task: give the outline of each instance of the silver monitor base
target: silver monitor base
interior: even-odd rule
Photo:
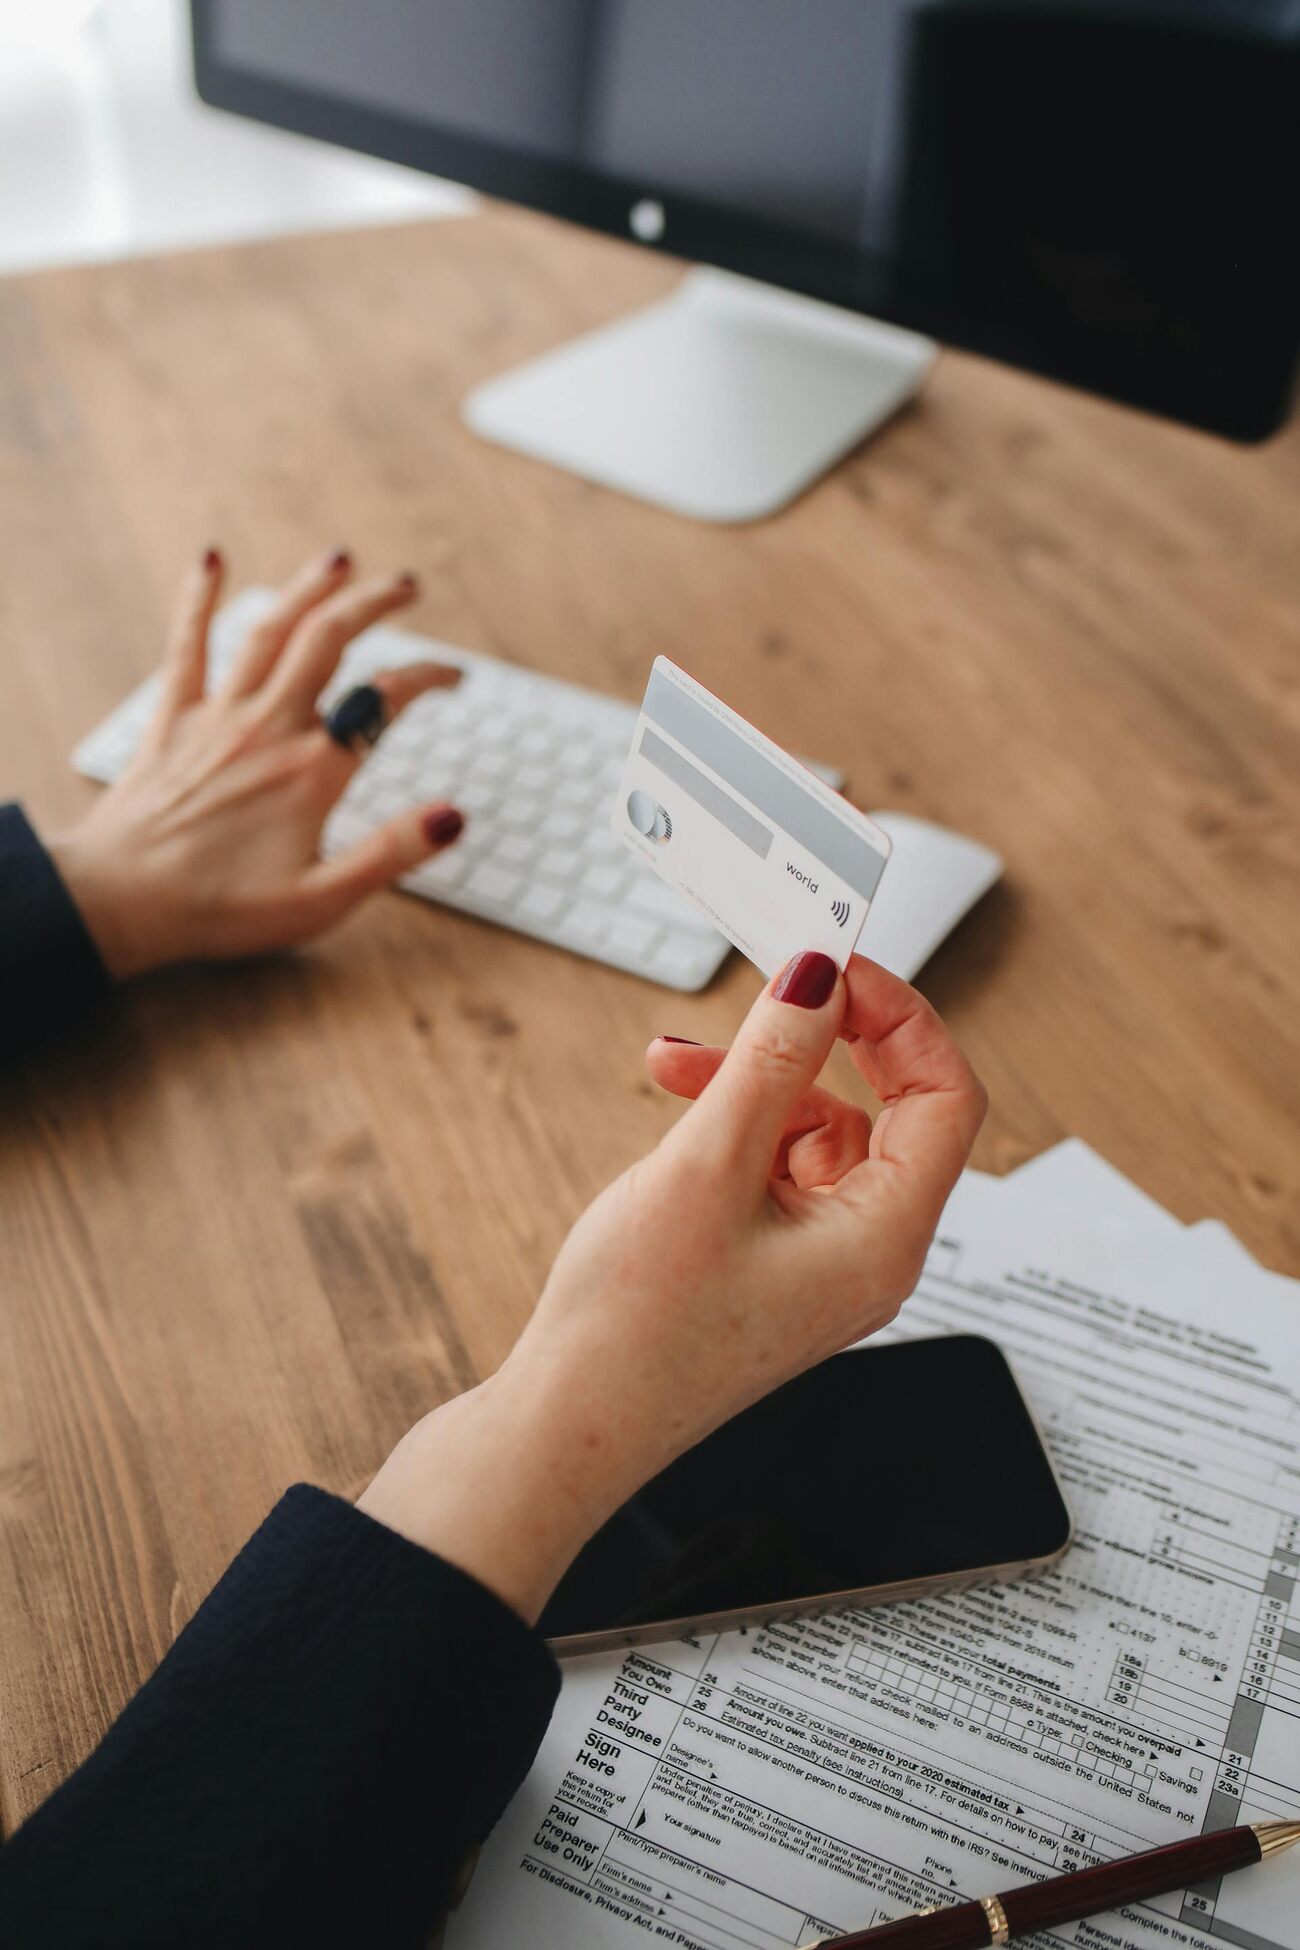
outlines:
[[[481,436],[675,512],[710,522],[743,522],[774,513],[915,394],[935,357],[934,343],[910,332],[734,275],[697,268],[666,299],[478,386],[463,403],[464,420]]]

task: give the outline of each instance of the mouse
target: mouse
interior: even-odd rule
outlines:
[[[892,850],[858,942],[859,951],[909,982],[953,928],[1002,875],[1004,861],[995,851],[973,839],[924,818],[894,810],[871,811],[870,816],[891,839]]]

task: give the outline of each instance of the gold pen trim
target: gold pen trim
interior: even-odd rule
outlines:
[[[1300,1820],[1282,1820],[1278,1821],[1250,1824],[1259,1844],[1261,1859],[1286,1849],[1300,1841]]]
[[[979,1905],[983,1911],[989,1927],[989,1941],[991,1945],[1005,1945],[1010,1940],[1010,1931],[1005,1911],[998,1895],[978,1897]]]

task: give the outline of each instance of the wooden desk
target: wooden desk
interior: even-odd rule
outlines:
[[[211,539],[228,547],[238,582],[274,580],[320,543],[349,542],[366,566],[417,568],[426,592],[415,621],[433,633],[634,698],[660,649],[797,748],[847,764],[862,803],[912,808],[985,838],[1008,857],[1008,881],[934,958],[923,984],[960,1033],[993,1095],[977,1162],[998,1172],[1075,1131],[1185,1218],[1217,1213],[1274,1265],[1300,1271],[1300,674],[1296,621],[1300,438],[1243,451],[961,356],[944,358],[922,402],[778,520],[740,531],[691,525],[481,444],[460,427],[456,404],[475,380],[666,289],[671,265],[530,216],[494,212],[468,221],[309,238],[0,283],[1,783],[48,826],[85,801],[68,749],[152,665],[178,568]],[[642,1046],[659,1029],[725,1041],[757,984],[736,958],[704,997],[688,1000],[411,900],[385,896],[314,952],[244,970],[184,972],[139,986],[109,1021],[7,1084],[0,1113],[0,1816],[13,1827],[93,1745],[281,1489],[300,1476],[353,1493],[410,1420],[504,1356],[573,1217],[676,1113],[643,1079]]]

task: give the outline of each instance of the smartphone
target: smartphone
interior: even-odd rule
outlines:
[[[539,1625],[560,1656],[759,1622],[818,1609],[879,1603],[1043,1569],[1062,1556],[1071,1541],[1071,1517],[1038,1429],[1001,1349],[981,1335],[953,1335],[854,1349],[829,1359],[738,1415],[676,1461],[626,1503],[587,1545],[556,1590]]]

